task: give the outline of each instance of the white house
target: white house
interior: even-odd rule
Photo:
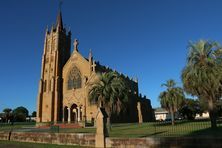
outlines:
[[[157,108],[157,110],[156,108],[154,112],[155,114],[155,120],[158,121],[164,121],[168,119],[170,119],[170,115],[168,111],[162,108]]]
[[[154,112],[156,121],[162,121],[171,120],[171,114],[165,109],[161,108],[157,108],[157,110],[156,108]],[[174,118],[176,119],[180,119],[180,116],[178,112],[177,112],[173,115],[175,115]]]

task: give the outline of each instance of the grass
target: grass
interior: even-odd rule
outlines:
[[[81,147],[79,146],[75,146],[71,145],[73,146],[64,145],[48,144],[32,143],[24,142],[8,141],[1,141],[0,139],[0,148],[21,148],[19,147],[26,148],[72,148],[70,147],[75,148]]]
[[[222,126],[221,124],[222,123],[218,124],[218,129],[214,130],[210,128],[210,121],[193,121],[195,122],[187,121],[178,121],[177,120],[176,125],[172,126],[169,122],[153,122],[140,124],[136,123],[114,124],[112,124],[112,127],[110,133],[109,132],[110,137],[120,137],[131,138],[152,137],[169,137],[200,136],[218,136],[222,137]],[[15,124],[14,126],[13,124],[13,131],[37,132],[54,132],[49,129],[38,129],[34,128],[33,129],[34,125],[29,125]],[[62,133],[95,133],[97,129],[93,128],[83,128],[61,129],[60,127],[59,132]],[[9,126],[5,125],[4,126],[0,126],[0,131],[9,131],[12,127],[8,125]],[[53,131],[56,132],[58,131]]]
[[[222,127],[220,126],[215,130],[214,130],[210,128],[210,123],[209,121],[191,122],[185,121],[181,121],[183,122],[177,122],[177,124],[173,126],[168,122],[167,123],[163,122],[150,123],[136,124],[114,124],[111,129],[110,136],[111,137],[123,137],[132,138],[151,137],[182,137],[187,136],[185,137],[194,136],[222,136]]]
[[[13,124],[15,125],[3,124],[5,125],[0,124],[0,131],[8,132],[12,130],[12,131],[21,132],[59,132],[56,130],[52,130],[49,128],[44,129],[43,127],[43,129],[39,128],[35,128],[35,125],[30,124],[26,125],[28,124]],[[94,128],[60,128],[59,131],[61,133],[95,133],[96,129]]]
[[[31,128],[35,127],[35,122],[15,122],[13,125],[5,123],[0,123],[0,131],[7,131],[5,132],[12,130],[12,129],[15,130],[13,129],[17,130],[16,129]]]

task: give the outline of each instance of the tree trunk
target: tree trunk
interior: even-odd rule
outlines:
[[[216,112],[214,106],[213,100],[211,98],[208,102],[208,109],[210,117],[211,123],[211,128],[217,128],[216,116]]]
[[[172,125],[175,125],[174,114],[172,107],[170,109],[171,117],[171,121]]]
[[[111,113],[112,115],[111,110],[109,107],[106,107],[106,111],[108,115],[107,122],[107,127],[109,134],[111,130]]]
[[[107,127],[109,134],[111,130],[111,126],[110,115],[108,115],[109,117],[107,119]]]

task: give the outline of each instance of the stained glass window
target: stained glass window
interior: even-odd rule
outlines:
[[[68,76],[68,90],[73,89],[81,88],[81,76],[79,71],[77,67],[73,67],[70,72]]]

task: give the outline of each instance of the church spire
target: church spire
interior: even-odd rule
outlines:
[[[75,39],[73,44],[74,46],[74,51],[77,51],[78,53],[78,47],[79,43],[77,39]]]
[[[56,26],[59,30],[60,32],[63,28],[63,24],[62,17],[61,9],[60,9],[57,17]]]
[[[92,50],[90,48],[89,55],[89,59],[88,57],[89,63],[89,69],[91,75],[92,72],[92,67],[93,63]]]

